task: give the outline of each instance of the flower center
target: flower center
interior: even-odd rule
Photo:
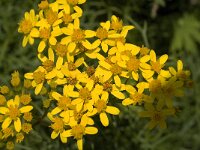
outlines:
[[[118,42],[122,42],[120,43],[125,44],[126,40],[124,37],[117,37],[119,38],[115,38],[115,42],[117,43]]]
[[[112,84],[108,82],[107,82],[103,84],[103,88],[105,91],[110,92],[112,91]]]
[[[162,67],[161,66],[159,62],[157,61],[155,62],[151,62],[152,68],[155,72],[159,73]]]
[[[40,71],[35,72],[33,73],[33,77],[37,85],[38,84],[39,84],[43,82],[45,78],[45,73]]]
[[[16,105],[14,106],[12,105],[8,107],[9,111],[7,114],[11,119],[15,121],[15,119],[16,121],[19,116],[20,116],[20,112],[17,106]]]
[[[33,26],[31,21],[29,20],[24,19],[24,21],[23,19],[21,23],[20,24],[20,28],[23,33],[26,34],[30,33],[31,30]]]
[[[91,99],[91,95],[89,90],[87,90],[89,89],[85,87],[81,89],[80,89],[79,93],[79,97],[85,101],[89,101],[87,100]]]
[[[79,29],[74,29],[74,31],[71,37],[73,43],[74,42],[80,42],[84,40],[85,38],[85,34],[83,30]]]
[[[129,59],[126,64],[127,66],[127,70],[130,71],[134,71],[134,72],[138,71],[138,70],[140,66],[140,61],[134,57],[133,57]]]
[[[89,77],[91,77],[95,72],[95,68],[93,66],[89,66],[88,68],[87,66],[86,72]]]
[[[62,18],[65,24],[68,24],[73,21],[73,20],[70,14],[68,14],[64,13],[63,16],[63,18]]]
[[[154,112],[154,113],[152,117],[152,119],[158,122],[161,121],[162,117],[161,113],[158,111]]]
[[[116,64],[112,64],[111,69],[110,67],[110,71],[115,75],[117,75],[121,74],[122,70],[121,67]]]
[[[105,101],[103,100],[98,100],[98,101],[95,106],[97,109],[98,113],[100,113],[104,111],[105,111],[105,110],[107,106]]]
[[[77,141],[79,139],[81,139],[84,134],[84,130],[85,130],[84,126],[80,125],[75,125],[77,126],[72,127],[72,131],[71,132],[75,139],[76,137]]]
[[[70,85],[76,85],[77,81],[78,82],[76,78],[68,77],[67,80]]]
[[[48,39],[49,38],[51,33],[50,30],[51,29],[44,28],[40,30],[40,38],[44,39]]]
[[[48,23],[51,25],[53,25],[53,24],[57,19],[58,21],[58,17],[57,12],[53,12],[53,11],[54,10],[51,9],[47,10],[45,15]]]
[[[141,103],[142,102],[143,94],[139,93],[134,93],[136,94],[131,94],[130,97],[132,100],[138,103]]]
[[[32,129],[32,125],[28,123],[24,123],[22,126],[22,131],[28,134]]]
[[[56,45],[56,54],[61,57],[64,57],[66,54],[67,50],[67,46],[59,43]]]
[[[123,21],[118,19],[116,21],[112,20],[111,25],[111,29],[118,30],[116,31],[122,30],[123,25]]]
[[[59,100],[57,104],[60,109],[64,110],[68,110],[68,108],[71,104],[71,99],[65,96],[62,96]]]
[[[108,37],[108,33],[107,30],[101,27],[99,27],[96,32],[96,36],[101,40],[106,39]]]
[[[46,71],[49,72],[53,70],[54,66],[54,62],[50,60],[47,60],[42,63],[42,64]]]
[[[64,127],[64,123],[62,119],[58,117],[57,117],[55,118],[54,119],[54,124],[51,125],[51,128],[57,132],[60,132],[58,131],[62,132]]]
[[[68,67],[69,71],[75,71],[76,69],[76,65],[72,62],[68,62]]]

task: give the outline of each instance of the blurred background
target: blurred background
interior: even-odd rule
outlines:
[[[149,131],[145,128],[146,120],[138,118],[135,107],[122,108],[123,110],[119,117],[109,118],[112,120],[110,126],[106,128],[100,126],[98,135],[86,137],[84,147],[85,150],[166,150],[200,150],[200,58],[200,0],[111,0],[88,0],[82,7],[84,11],[84,15],[81,20],[83,28],[96,29],[100,22],[108,20],[114,14],[122,18],[125,24],[134,25],[135,29],[129,32],[127,41],[139,46],[143,45],[155,50],[158,55],[169,53],[169,65],[176,65],[177,59],[182,59],[186,68],[191,70],[194,83],[193,88],[186,91],[185,97],[178,100],[176,104],[180,111],[177,116],[168,120],[168,128],[165,130],[157,130]],[[33,70],[39,64],[36,58],[36,54],[37,48],[29,46],[25,48],[21,47],[22,35],[17,32],[18,24],[22,18],[25,11],[29,11],[32,7],[36,9],[39,0],[0,0],[0,86],[8,82],[9,76],[14,70],[18,70],[23,73]],[[66,145],[61,144],[59,140],[50,140],[50,130],[41,125],[37,127],[36,131],[32,132],[22,145],[17,145],[16,149],[23,150],[62,150],[67,149],[71,150],[76,149],[75,141],[71,141]]]

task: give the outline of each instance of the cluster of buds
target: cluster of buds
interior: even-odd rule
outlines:
[[[0,148],[5,147],[10,150],[10,149],[14,149],[15,142],[16,143],[21,143],[24,139],[25,135],[29,134],[32,129],[32,115],[31,111],[34,107],[29,103],[32,101],[30,93],[31,82],[28,80],[24,80],[23,84],[22,84],[20,79],[19,72],[15,71],[12,75],[10,83],[11,83],[10,86],[4,85],[0,87],[0,145],[1,143]]]
[[[51,139],[59,137],[63,143],[67,143],[67,138],[72,137],[77,140],[78,149],[83,150],[83,136],[87,134],[96,134],[98,130],[93,119],[98,116],[100,121],[103,126],[109,126],[109,115],[119,115],[120,111],[118,107],[120,103],[125,106],[136,105],[146,108],[138,114],[142,117],[149,117],[151,120],[147,126],[150,130],[157,126],[162,128],[166,128],[166,117],[175,115],[176,111],[173,101],[174,97],[179,97],[183,96],[185,88],[191,85],[190,72],[183,69],[183,65],[181,60],[177,60],[177,69],[165,66],[169,56],[165,54],[158,58],[154,50],[151,50],[146,47],[140,47],[125,41],[128,31],[134,28],[134,26],[124,25],[122,20],[114,15],[107,22],[101,22],[98,28],[94,30],[83,29],[80,25],[80,18],[83,12],[80,6],[86,0],[56,0],[50,4],[47,0],[43,0],[38,6],[39,10],[37,15],[33,9],[25,13],[24,19],[20,22],[18,31],[24,35],[22,46],[26,46],[28,43],[32,45],[36,39],[39,43],[37,47],[38,58],[42,64],[33,71],[25,74],[25,78],[30,80],[36,95],[43,94],[49,95],[49,102],[44,105],[50,111],[46,114],[52,123],[50,127],[52,130]],[[12,80],[12,85],[17,85],[17,78]]]

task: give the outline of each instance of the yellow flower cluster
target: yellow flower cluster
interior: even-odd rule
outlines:
[[[15,71],[12,75],[10,83],[11,83],[11,87],[4,85],[0,87],[0,143],[8,149],[14,149],[15,142],[16,143],[21,143],[24,139],[25,135],[29,133],[32,129],[32,125],[31,123],[32,119],[32,115],[31,111],[33,108],[30,103],[32,99],[31,98],[29,91],[30,85],[27,80],[25,80],[23,85],[22,85],[18,71]]]
[[[165,64],[168,58],[166,54],[158,58],[155,52],[145,47],[140,47],[130,43],[126,42],[127,32],[135,27],[124,25],[122,20],[113,15],[110,21],[102,22],[96,30],[83,29],[80,25],[80,18],[83,12],[79,5],[84,3],[86,0],[56,0],[50,4],[47,0],[43,0],[38,6],[40,12],[36,15],[34,10],[25,13],[24,19],[20,22],[18,31],[24,34],[22,45],[26,46],[28,42],[32,45],[36,39],[40,41],[37,48],[38,58],[42,63],[37,69],[32,72],[25,74],[25,78],[31,80],[31,84],[35,89],[35,95],[44,93],[44,89],[49,96],[50,102],[43,105],[49,108],[48,117],[52,123],[49,127],[53,130],[51,136],[52,140],[59,136],[63,143],[67,143],[67,138],[72,137],[77,140],[78,149],[83,150],[83,136],[87,134],[96,134],[98,130],[94,125],[94,117],[98,115],[103,126],[109,126],[109,115],[117,115],[121,112],[117,107],[117,103],[121,103],[125,106],[132,105],[139,105],[144,106],[145,110],[139,113],[141,117],[149,117],[151,120],[148,126],[151,129],[158,125],[162,128],[166,127],[165,120],[167,116],[175,114],[175,109],[173,103],[173,98],[183,96],[183,89],[191,85],[190,72],[183,69],[182,61],[178,60],[177,65],[177,70],[172,67],[166,67]],[[12,82],[12,86],[16,84],[17,80]],[[17,131],[20,129],[15,124]],[[8,125],[9,123],[2,123]]]

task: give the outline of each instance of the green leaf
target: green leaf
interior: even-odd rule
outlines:
[[[174,35],[172,39],[171,49],[173,52],[177,51],[184,50],[191,53],[196,53],[198,49],[197,44],[199,43],[200,45],[200,21],[192,15],[186,14],[176,22],[174,29]]]

